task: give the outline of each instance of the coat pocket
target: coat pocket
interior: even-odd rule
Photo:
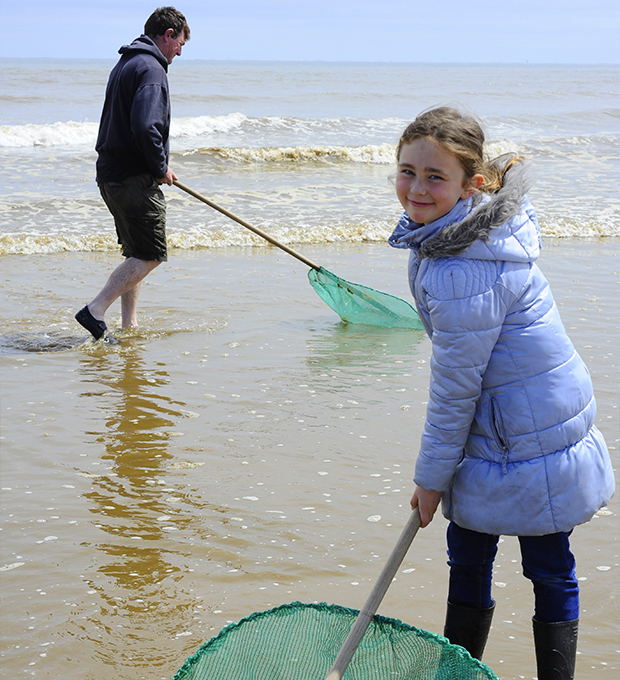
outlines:
[[[502,454],[501,461],[503,474],[507,474],[507,467],[509,450],[508,441],[504,425],[502,414],[498,404],[496,398],[491,398],[490,402],[491,412],[491,416],[490,420],[494,438],[497,444],[501,448]]]

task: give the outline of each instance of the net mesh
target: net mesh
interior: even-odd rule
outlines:
[[[358,611],[335,605],[294,602],[265,612],[255,613],[225,628],[190,657],[176,674],[173,680],[324,680],[358,615]],[[405,624],[399,621],[375,615],[344,675],[342,680],[500,680],[489,668],[472,657],[462,648],[451,644],[443,637]]]
[[[423,328],[415,308],[409,303],[395,296],[381,292],[369,287],[347,281],[338,277],[321,266],[319,270],[312,269],[307,273],[310,282],[316,292],[345,322],[393,328],[406,328],[419,330]]]

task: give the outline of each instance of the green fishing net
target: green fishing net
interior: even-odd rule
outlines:
[[[345,322],[393,328],[406,328],[419,330],[423,328],[422,324],[414,307],[409,303],[395,296],[381,292],[369,287],[347,281],[338,277],[321,266],[319,270],[311,269],[308,273],[308,277],[312,286],[317,293]]]
[[[225,628],[190,657],[176,674],[173,680],[324,680],[358,615],[358,611],[335,605],[293,603],[263,612],[255,613]],[[342,680],[500,680],[489,667],[471,657],[463,648],[451,644],[443,637],[405,624],[399,621],[376,615],[372,620],[344,675]]]

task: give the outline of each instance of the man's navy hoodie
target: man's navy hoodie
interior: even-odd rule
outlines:
[[[142,35],[130,44],[120,48],[121,57],[109,77],[96,147],[98,154],[96,166],[98,183],[119,182],[126,178],[149,172],[156,179],[163,178],[167,171],[169,152],[170,102],[167,74],[168,63],[154,42],[147,35]]]

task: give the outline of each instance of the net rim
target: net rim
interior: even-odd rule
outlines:
[[[391,293],[387,293],[383,291],[379,291],[367,285],[351,282],[338,276],[329,270],[321,266],[318,271],[314,270],[310,270],[309,275],[323,274],[336,282],[342,281],[343,283],[348,284],[360,289],[366,290],[372,293],[378,292],[383,296],[393,299],[409,307],[416,316],[418,312],[410,302]]]
[[[346,614],[355,618],[359,615],[359,610],[341,605],[322,602],[305,603],[300,601],[282,604],[267,610],[255,612],[227,625],[219,631],[219,633],[203,643],[184,663],[174,676],[172,680],[182,680],[185,676],[200,659],[203,653],[212,646],[219,645],[233,631],[247,623],[255,621],[280,611],[299,609],[313,609],[317,611],[327,611]],[[447,638],[442,635],[413,626],[398,619],[375,614],[372,621],[381,624],[391,626],[398,630],[410,632],[414,632],[423,639],[444,645],[450,645],[461,658],[470,663],[474,663],[481,671],[486,672],[489,680],[501,680],[498,676],[483,662],[471,656],[467,650],[460,646],[451,644]]]

